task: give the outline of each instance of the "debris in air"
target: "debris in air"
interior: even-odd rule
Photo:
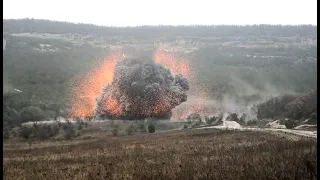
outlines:
[[[172,114],[171,110],[187,100],[187,95],[186,93],[189,89],[189,85],[188,81],[184,76],[180,74],[173,76],[170,71],[161,65],[155,63],[152,59],[146,58],[128,58],[118,62],[116,66],[112,83],[108,84],[104,87],[100,96],[96,99],[97,101],[95,112],[96,117],[112,119],[141,119],[149,117],[159,119],[166,118],[170,118]]]

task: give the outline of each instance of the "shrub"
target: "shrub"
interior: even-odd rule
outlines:
[[[47,110],[43,111],[43,117],[56,119],[56,112],[51,110]]]
[[[32,140],[30,139],[28,139],[27,142],[29,146],[30,148],[32,144]]]
[[[49,135],[51,132],[52,131],[50,126],[44,125],[40,126],[38,126],[37,129],[34,129],[34,133],[35,137],[37,137],[42,140],[44,140],[48,139],[50,135]]]
[[[111,120],[110,125],[111,127],[115,127],[115,123],[114,120]]]
[[[317,120],[317,113],[312,113],[310,118],[312,119],[310,120]]]
[[[192,124],[192,119],[187,118],[186,121],[187,119],[187,124],[190,125]]]
[[[313,124],[317,124],[317,113],[312,113],[310,116],[310,118],[309,123]]]
[[[79,118],[77,118],[76,121],[78,125],[78,130],[81,130],[87,127],[88,125],[88,123],[87,122],[83,122],[85,121]]]
[[[58,135],[60,131],[60,129],[58,125],[53,125],[52,128],[52,136]]]
[[[60,129],[59,128],[57,125],[49,125],[45,126],[45,128],[42,128],[46,131],[47,137],[48,138],[50,138],[56,136],[58,134],[59,134]]]
[[[239,124],[244,125],[246,121],[247,116],[245,116],[247,115],[243,113],[240,118],[239,120]]]
[[[78,125],[78,130],[82,130],[84,127],[85,123],[82,121],[84,120],[78,119],[76,121]]]
[[[185,123],[183,126],[183,129],[187,129],[188,127],[187,123],[186,125]]]
[[[119,132],[119,126],[117,123],[116,126],[115,124],[113,128],[112,131],[113,136],[118,136]]]
[[[59,134],[59,130],[60,130],[58,126],[59,125],[40,125],[42,126],[35,124],[33,126],[33,133],[34,137],[38,138],[42,140],[45,140],[55,136],[58,134]]]
[[[71,139],[77,136],[77,134],[71,122],[69,121],[68,120],[66,124],[63,124],[63,129],[65,133],[64,135],[65,139]]]
[[[205,120],[206,124],[210,125],[214,122],[216,121],[217,117],[214,116],[212,117],[205,116]]]
[[[62,124],[59,120],[57,123],[57,124],[59,128],[63,125]]]
[[[84,118],[88,121],[91,121],[94,117],[95,116],[88,116]]]
[[[194,114],[190,114],[186,119],[188,124],[192,126],[190,127],[194,127],[198,126],[202,124],[202,122],[200,114],[196,113],[192,113]]]
[[[257,125],[257,121],[256,120],[252,120],[252,119],[248,121],[247,124],[249,126],[253,126]]]
[[[155,126],[153,124],[149,124],[148,127],[148,132],[151,133],[155,133]]]
[[[126,131],[127,135],[132,135],[134,133],[135,129],[133,125],[134,124],[130,124],[127,128]]]
[[[4,130],[3,133],[3,140],[9,139],[10,137],[10,135],[9,130]]]
[[[15,109],[8,107],[5,103],[3,106],[3,127],[6,128],[11,128],[20,124],[21,124],[21,119],[19,118],[19,114]]]
[[[223,120],[223,115],[224,115],[221,111],[221,114],[220,112],[217,118],[217,122],[218,120],[219,122]]]
[[[88,126],[88,122],[85,122],[84,125],[85,128],[89,127]]]
[[[28,106],[30,107],[23,108],[20,110],[19,115],[20,118],[22,122],[37,121],[39,121],[43,119],[44,118],[42,110],[40,108],[33,106]]]
[[[197,127],[201,125],[201,122],[197,121],[196,121],[190,126],[195,127]]]
[[[141,132],[146,132],[146,128],[144,122],[140,122],[139,124],[139,128]]]
[[[83,125],[81,124],[78,125],[78,130],[82,130],[83,129]]]
[[[78,117],[76,118],[75,119],[77,124],[81,124],[82,122],[82,120]]]
[[[21,137],[27,140],[28,139],[29,139],[33,132],[33,128],[32,127],[22,126],[20,132],[20,137]]]
[[[192,113],[194,114],[190,114],[187,118],[188,119],[186,120],[197,121],[201,123],[201,118],[200,114],[196,113]]]
[[[226,120],[231,121],[239,122],[239,119],[237,113],[231,113],[226,119]]]
[[[287,120],[285,123],[286,128],[288,129],[292,129],[297,126],[297,123],[293,120]]]

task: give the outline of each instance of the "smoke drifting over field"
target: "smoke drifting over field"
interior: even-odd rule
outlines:
[[[97,98],[97,102],[95,110],[95,115],[105,118],[114,119],[140,119],[148,117],[159,118],[170,118],[172,114],[172,109],[188,99],[186,93],[189,89],[189,84],[186,78],[181,74],[173,76],[170,71],[161,65],[157,64],[151,59],[144,57],[146,58],[130,58],[119,61],[115,68],[113,80],[111,84],[107,84],[102,91],[101,95]]]
[[[90,71],[86,76],[82,78],[74,85],[71,93],[70,110],[70,115],[72,118],[81,117],[91,117],[95,115],[104,119],[142,119],[146,117],[151,117],[163,119],[170,118],[174,120],[183,119],[187,118],[191,114],[197,113],[203,116],[215,116],[221,113],[227,112],[241,114],[246,114],[246,120],[253,119],[257,116],[256,110],[254,105],[282,93],[282,91],[266,83],[264,89],[260,90],[238,77],[234,75],[229,75],[229,83],[233,85],[234,91],[230,94],[226,93],[219,97],[213,97],[212,84],[199,81],[202,71],[194,65],[191,60],[178,53],[156,49],[156,51],[144,52],[128,52],[124,53],[123,50],[110,53],[100,65]],[[137,57],[148,54],[150,56],[138,59],[131,56]],[[186,102],[188,94],[188,101]]]

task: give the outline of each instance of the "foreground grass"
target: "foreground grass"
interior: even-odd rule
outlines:
[[[30,149],[4,149],[4,159],[3,163],[4,179],[84,179],[200,179],[305,179],[309,177],[305,163],[305,159],[316,160],[316,141],[309,139],[290,140],[282,136],[276,135],[265,132],[251,132],[212,130],[184,131],[169,133],[139,135],[115,138],[106,138],[94,141],[60,146],[37,147]]]

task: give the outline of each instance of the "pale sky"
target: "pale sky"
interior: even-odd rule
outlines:
[[[203,25],[224,24],[235,24],[239,25],[252,24],[310,24],[317,25],[317,0],[156,0],[90,0],[88,1],[82,0],[3,0],[3,15],[4,19],[15,19],[26,18],[45,19],[63,21],[78,23],[87,23],[108,26],[126,26],[149,25],[192,25],[199,24]]]

